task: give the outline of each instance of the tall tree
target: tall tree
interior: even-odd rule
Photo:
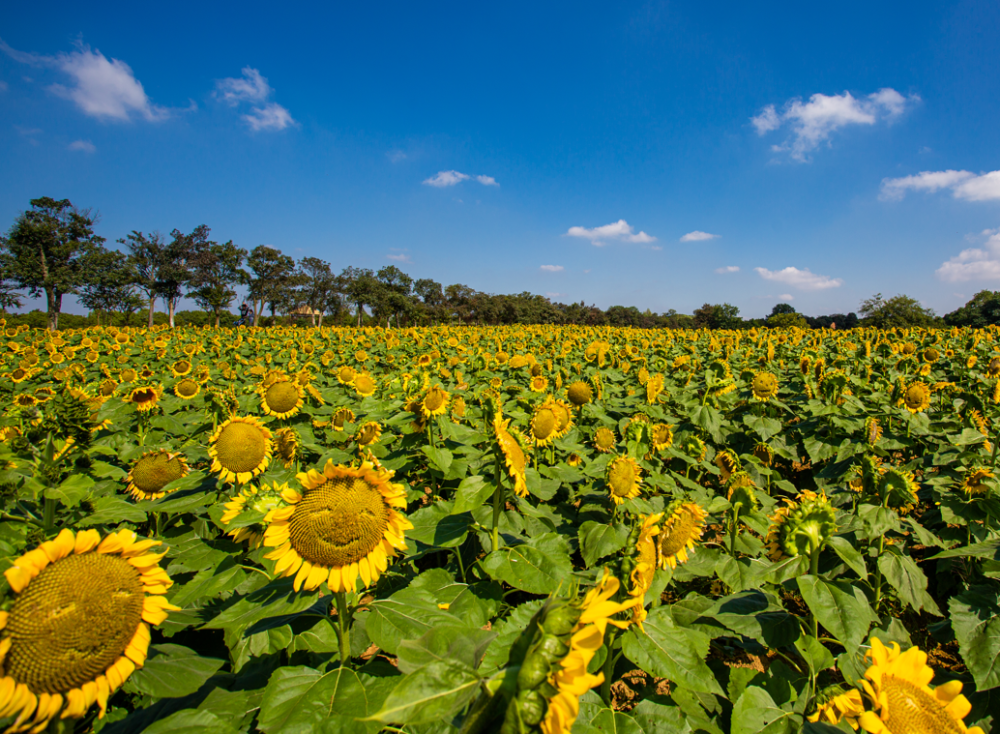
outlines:
[[[146,235],[139,231],[134,230],[125,238],[116,241],[125,245],[129,251],[128,264],[134,277],[135,286],[145,295],[148,305],[148,316],[147,327],[152,328],[154,321],[155,302],[163,290],[163,283],[166,272],[171,266],[167,259],[167,246],[159,232]]]
[[[6,238],[0,236],[0,311],[6,312],[10,308],[21,308],[21,300],[17,284],[11,280],[10,275],[12,264],[12,258],[6,247]]]
[[[129,265],[129,259],[124,253],[99,247],[88,253],[80,262],[86,282],[78,289],[80,303],[97,314],[99,322],[102,315],[118,314],[130,315],[143,305],[142,299],[136,291],[136,275]]]
[[[220,323],[221,313],[229,308],[236,296],[235,285],[246,283],[249,276],[241,267],[247,254],[246,250],[238,247],[231,241],[221,244],[210,241],[197,248],[190,258],[191,274],[190,287],[188,294],[205,310],[213,314],[216,328]]]
[[[24,212],[17,219],[8,234],[5,244],[10,266],[9,277],[18,287],[27,289],[32,298],[45,294],[48,317],[48,329],[58,329],[58,319],[64,295],[75,293],[84,282],[84,276],[81,259],[105,241],[92,230],[97,219],[87,210],[76,209],[68,199],[55,200],[47,196],[31,200],[32,209]]]
[[[445,301],[443,290],[441,284],[431,279],[417,279],[413,286],[413,292],[420,299],[421,309],[424,315],[425,320],[435,322],[440,319],[440,310]]]
[[[412,312],[413,303],[411,298],[413,279],[394,265],[381,268],[375,276],[380,286],[377,292],[376,302],[378,319],[384,316],[388,328],[390,318],[394,316],[396,325],[398,327],[400,314]]]
[[[333,273],[328,262],[315,257],[304,257],[299,262],[298,268],[301,279],[300,295],[305,304],[311,309],[314,316],[313,324],[322,327],[324,315],[328,313],[335,314],[339,312],[341,307],[340,289],[339,280]],[[318,312],[318,320],[314,317]]]
[[[897,295],[887,300],[883,299],[881,293],[877,293],[873,297],[862,302],[859,312],[864,320],[865,325],[883,329],[895,327],[931,326],[936,318],[933,310],[922,306],[916,299],[902,294]]]
[[[293,258],[283,254],[277,249],[264,245],[259,245],[251,251],[247,260],[247,265],[254,275],[248,278],[249,295],[253,310],[253,327],[257,326],[266,305],[277,301],[289,285],[288,278],[294,274],[295,262]]]
[[[185,234],[176,229],[171,232],[171,242],[166,245],[163,266],[160,270],[159,294],[166,302],[170,327],[174,327],[175,315],[178,303],[191,280],[191,262],[197,252],[207,247],[209,243],[210,228],[205,225],[199,225],[189,234]]]
[[[350,266],[343,270],[340,276],[342,292],[347,296],[350,303],[356,307],[357,315],[357,325],[360,327],[362,321],[363,309],[365,305],[373,306],[379,290],[379,284],[372,270],[357,268]]]

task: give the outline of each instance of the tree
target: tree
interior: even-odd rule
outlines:
[[[97,315],[100,322],[100,314],[115,314],[130,315],[143,305],[142,299],[136,291],[136,275],[129,265],[129,259],[124,253],[99,247],[89,252],[80,262],[86,281],[78,290],[80,303]]]
[[[739,317],[739,308],[728,303],[720,304],[706,304],[694,311],[692,324],[693,328],[724,329],[737,329],[741,327],[743,322]]]
[[[461,284],[453,284],[445,287],[445,295],[449,319],[455,317],[464,323],[470,323],[474,320],[473,301],[476,291],[469,287]]]
[[[253,327],[257,326],[266,305],[277,301],[283,292],[290,290],[289,280],[295,271],[295,262],[293,258],[282,253],[277,249],[264,245],[259,245],[251,251],[246,263],[254,277],[248,277],[246,281],[249,287],[248,297],[253,308]]]
[[[322,326],[323,318],[326,313],[338,314],[342,306],[339,280],[333,273],[328,263],[318,258],[312,257],[304,257],[299,262],[298,268],[301,281],[300,296],[314,313],[318,312],[318,324],[313,320],[314,325]]]
[[[973,298],[962,307],[948,314],[943,317],[945,323],[950,326],[965,326],[981,328],[991,325],[1000,324],[1000,291],[983,290],[975,294]]]
[[[441,308],[445,302],[445,298],[441,284],[431,279],[418,279],[413,286],[413,292],[420,299],[419,303],[426,320],[435,321],[440,320],[440,312]]]
[[[205,224],[196,227],[188,236],[176,229],[171,232],[171,242],[166,246],[163,264],[159,272],[159,294],[167,304],[169,326],[174,328],[176,308],[185,288],[189,285],[192,276],[191,269],[191,260],[197,252],[208,246],[210,230]]]
[[[145,295],[148,302],[148,327],[152,327],[154,323],[155,300],[162,294],[164,271],[170,267],[167,258],[167,246],[159,232],[155,232],[148,236],[134,229],[126,238],[117,240],[121,244],[126,245],[129,251],[128,265],[134,277],[134,283]]]
[[[22,303],[17,285],[10,279],[10,275],[12,264],[12,259],[10,254],[6,248],[6,239],[0,236],[0,311],[6,312],[9,308],[20,308]]]
[[[808,328],[809,325],[806,318],[794,311],[794,308],[791,312],[773,313],[766,320],[767,326],[771,328],[792,328],[794,327],[803,329]]]
[[[341,290],[347,297],[348,301],[355,306],[357,314],[357,324],[359,328],[362,322],[363,310],[364,305],[373,306],[377,295],[379,285],[372,270],[357,268],[350,266],[343,270],[340,276]]]
[[[772,309],[770,316],[774,316],[784,314],[795,314],[796,310],[790,303],[782,302],[775,305]]]
[[[21,214],[10,230],[4,244],[9,257],[9,278],[19,288],[25,288],[33,298],[45,294],[48,317],[48,329],[58,329],[58,319],[64,295],[75,293],[84,282],[81,261],[92,250],[103,243],[104,239],[94,234],[93,229],[96,219],[88,210],[78,210],[68,199],[54,200],[48,196],[31,200],[32,209]]]
[[[933,310],[922,306],[915,299],[902,294],[894,296],[887,300],[883,299],[881,293],[877,293],[873,297],[862,302],[859,311],[866,325],[882,329],[897,327],[930,326],[934,323],[936,318]]]
[[[206,311],[211,311],[215,319],[215,327],[219,326],[221,314],[224,310],[228,309],[236,295],[233,285],[247,283],[249,276],[241,267],[247,254],[246,250],[237,247],[231,240],[223,244],[208,242],[198,248],[190,257],[191,274],[189,295]]]
[[[412,311],[413,304],[411,298],[413,279],[393,264],[380,269],[376,275],[376,279],[381,287],[376,291],[376,318],[379,322],[384,315],[388,328],[390,317],[395,316],[396,327],[398,327],[400,314]]]

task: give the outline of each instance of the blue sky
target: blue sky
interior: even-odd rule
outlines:
[[[942,314],[984,289],[1000,287],[1000,4],[985,2],[941,3],[531,3],[343,4],[279,12],[272,3],[47,4],[43,19],[35,6],[14,3],[0,10],[0,151],[0,226],[5,230],[38,195],[65,199],[100,212],[98,231],[110,243],[130,232],[211,227],[213,238],[246,247],[268,243],[295,257],[320,256],[339,269],[396,264],[409,274],[495,293],[530,291],[560,300],[688,312],[706,302],[733,302],[745,317],[763,316],[781,299],[810,315],[850,311],[876,292],[909,294]]]

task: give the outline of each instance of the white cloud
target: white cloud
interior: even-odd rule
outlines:
[[[253,132],[263,131],[280,131],[297,124],[286,107],[272,101],[268,101],[275,91],[257,69],[248,66],[243,68],[241,78],[226,78],[217,80],[214,96],[224,103],[234,108],[244,103],[252,105],[250,111],[240,116]]]
[[[1000,233],[995,230],[985,230],[982,234],[989,237],[982,248],[970,248],[963,250],[956,256],[942,264],[936,271],[936,276],[940,279],[947,282],[960,282],[978,280],[1000,280]]]
[[[387,258],[394,261],[405,263],[410,263],[412,262],[409,256],[403,253],[391,253],[386,255]]]
[[[243,78],[228,78],[217,80],[215,97],[234,108],[242,102],[260,103],[266,101],[273,91],[266,80],[257,69],[248,66],[241,69]]]
[[[422,182],[422,184],[440,188],[453,186],[466,180],[473,179],[484,185],[491,186],[499,186],[498,182],[492,176],[480,175],[473,176],[453,170],[441,171]]]
[[[790,301],[794,300],[794,296],[790,294],[783,294],[778,296],[778,300],[786,301]]]
[[[254,107],[250,113],[242,115],[242,119],[246,122],[253,131],[280,131],[296,123],[286,108],[277,103],[271,102],[262,107]]]
[[[814,274],[807,268],[801,270],[790,266],[781,270],[773,271],[760,267],[754,269],[763,279],[783,283],[802,290],[822,290],[841,286],[843,282],[840,278],[833,279],[827,276]]]
[[[1000,171],[977,174],[963,170],[946,170],[944,171],[926,171],[906,177],[883,179],[879,198],[883,200],[901,200],[909,190],[933,193],[943,189],[951,189],[954,198],[970,201],[1000,200]]]
[[[718,268],[713,271],[718,274],[727,274],[741,271],[739,266],[725,266]]]
[[[564,266],[558,265],[543,265],[539,268],[545,272],[560,272],[564,270]]]
[[[829,140],[831,134],[837,130],[848,125],[873,125],[880,121],[891,121],[921,99],[915,95],[905,97],[891,88],[884,88],[863,98],[856,98],[846,91],[840,95],[813,94],[806,103],[799,99],[788,100],[780,114],[773,105],[766,106],[751,122],[760,136],[786,125],[791,128],[791,134],[784,144],[773,146],[772,151],[789,152],[794,160],[807,161],[807,154]]]
[[[633,243],[649,243],[657,240],[643,231],[635,235],[634,230],[623,218],[616,222],[590,229],[580,226],[573,226],[564,234],[568,236],[577,237],[588,239],[596,246],[606,245],[608,240],[615,240]]]
[[[702,241],[715,239],[721,237],[721,235],[704,232],[696,230],[686,234],[680,238],[679,242]]]
[[[70,143],[66,148],[71,151],[79,151],[87,153],[92,153],[96,152],[96,147],[90,140],[77,140]]]

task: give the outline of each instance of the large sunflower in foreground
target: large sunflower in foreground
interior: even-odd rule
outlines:
[[[259,390],[262,411],[267,414],[283,420],[291,417],[298,413],[304,402],[304,390],[299,384],[285,377],[263,385]]]
[[[871,649],[866,656],[872,663],[866,672],[862,685],[872,707],[858,717],[857,722],[863,730],[875,734],[984,734],[979,726],[967,728],[963,720],[971,711],[971,704],[961,693],[963,683],[954,680],[932,688],[928,686],[934,675],[934,670],[926,664],[927,654],[916,645],[901,653],[897,642],[888,648],[877,638],[871,638]]]
[[[126,478],[128,483],[127,488],[132,497],[138,500],[156,500],[166,495],[162,488],[170,482],[186,476],[189,472],[187,463],[181,454],[172,452],[165,449],[161,449],[145,453],[133,464]]]
[[[275,574],[294,577],[295,591],[316,589],[325,581],[333,592],[353,591],[358,577],[368,587],[386,570],[389,560],[406,547],[404,531],[413,527],[401,512],[407,506],[403,486],[390,483],[393,472],[364,463],[358,468],[335,465],[329,460],[321,472],[314,470],[296,475],[303,492],[288,488],[280,495],[289,506],[270,511],[264,520],[269,524],[264,535],[264,545],[273,548],[265,557],[276,562]]]
[[[102,538],[97,530],[74,532],[64,529],[56,538],[20,556],[4,574],[16,597],[8,612],[0,612],[0,718],[16,716],[7,732],[42,731],[53,718],[81,718],[95,702],[103,718],[109,697],[145,661],[150,640],[149,625],[160,624],[174,607],[163,598],[173,582],[158,564],[163,555],[148,552],[161,542],[137,538],[136,533],[125,529]]]
[[[211,471],[220,474],[222,480],[243,484],[264,471],[269,464],[272,454],[272,434],[257,418],[250,416],[242,417],[234,416],[220,425],[209,441],[209,453],[213,460]]]
[[[526,458],[523,450],[519,442],[509,429],[511,419],[504,419],[501,413],[496,413],[493,423],[494,433],[504,461],[508,474],[514,483],[513,488],[516,494],[521,497],[526,497],[528,494],[526,482]]]

